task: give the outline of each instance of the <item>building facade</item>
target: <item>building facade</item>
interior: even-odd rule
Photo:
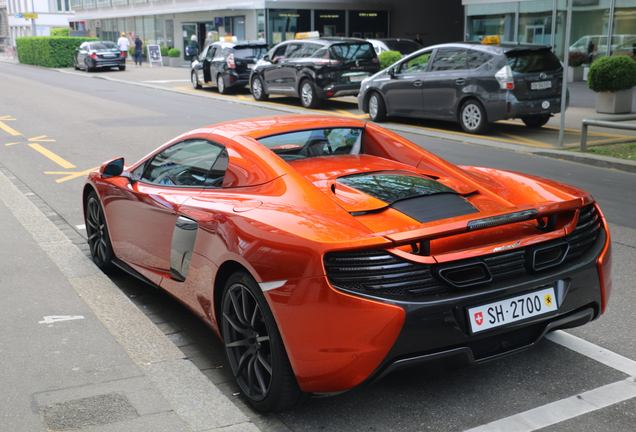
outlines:
[[[67,27],[74,14],[71,8],[70,0],[6,0],[7,28],[7,44],[14,45],[16,37],[31,36],[49,36],[52,28],[61,27]],[[21,18],[22,14],[36,14],[37,18],[33,20],[29,18]]]
[[[502,41],[526,43],[535,43],[551,45],[558,57],[562,59],[565,51],[566,14],[568,5],[566,0],[525,0],[519,1],[483,0],[462,0],[465,10],[465,39],[470,40],[477,40],[481,37],[489,35],[499,35]],[[627,53],[636,42],[636,0],[572,0],[572,15],[569,51],[584,52],[591,60],[614,53]]]

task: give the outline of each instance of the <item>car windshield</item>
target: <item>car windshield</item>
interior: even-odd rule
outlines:
[[[118,51],[119,49],[117,45],[111,42],[102,42],[98,43],[94,43],[90,45],[92,50],[101,51],[114,51],[114,50]]]
[[[234,48],[234,53],[235,59],[255,60],[259,60],[266,54],[267,50],[267,46],[240,46]]]
[[[541,50],[516,50],[506,53],[510,67],[514,73],[522,73],[547,72],[560,70],[563,67],[557,57],[548,49],[543,49]]]
[[[384,42],[390,50],[399,52],[404,55],[409,54],[418,50],[423,47],[413,41],[409,40],[386,40],[382,42]]]
[[[365,42],[363,43],[355,43],[337,44],[333,45],[329,48],[330,54],[330,58],[343,61],[366,60],[370,60],[376,56],[374,48],[370,43]]]
[[[358,128],[326,128],[300,131],[266,137],[257,140],[262,144],[287,161],[322,156],[340,155],[349,154],[362,154],[362,129]]]

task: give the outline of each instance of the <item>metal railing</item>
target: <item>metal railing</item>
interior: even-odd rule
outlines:
[[[588,126],[592,126],[610,128],[628,130],[636,130],[636,124],[622,124],[616,122],[621,122],[633,120],[636,120],[636,115],[619,115],[615,116],[610,116],[599,118],[582,119],[582,123],[581,136],[580,151],[585,151],[587,142],[587,132]]]

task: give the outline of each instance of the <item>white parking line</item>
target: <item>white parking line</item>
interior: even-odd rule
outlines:
[[[620,355],[562,331],[556,331],[545,336],[551,341],[588,357],[607,366],[629,375],[630,378],[595,389],[505,418],[465,431],[466,432],[529,432],[537,430],[636,397],[636,362]]]

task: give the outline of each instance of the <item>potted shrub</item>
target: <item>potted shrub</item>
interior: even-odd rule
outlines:
[[[169,66],[169,57],[168,52],[169,54],[169,48],[164,46],[160,46],[160,50],[162,59],[163,66]]]
[[[384,52],[383,52],[378,56],[381,63],[381,69],[385,69],[401,59],[402,55],[397,51],[386,51]]]
[[[168,51],[169,61],[169,63],[171,67],[180,67],[182,62],[181,57],[181,52],[178,48],[173,48]]]
[[[578,51],[573,51],[569,53],[568,70],[568,82],[583,81],[583,65],[588,62],[588,57],[585,53]]]
[[[596,112],[615,114],[631,112],[633,88],[636,84],[636,62],[628,56],[622,55],[603,57],[593,62],[590,67],[587,79],[587,84],[590,89],[597,93],[596,108]]]

